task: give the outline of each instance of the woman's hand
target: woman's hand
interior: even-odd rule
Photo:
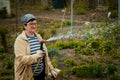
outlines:
[[[35,53],[40,57],[44,57],[46,54],[44,51],[40,50],[39,50]]]
[[[51,71],[51,75],[55,80],[57,77],[57,73],[54,69],[52,70]]]

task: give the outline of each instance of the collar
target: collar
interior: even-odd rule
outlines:
[[[21,38],[28,41],[25,31],[24,30],[21,34]],[[42,39],[40,35],[36,33],[35,34],[40,41]]]

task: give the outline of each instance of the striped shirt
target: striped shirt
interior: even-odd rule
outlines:
[[[30,49],[31,55],[36,54],[37,50],[41,50],[40,49],[41,45],[40,47],[40,42],[37,38],[36,36],[30,37],[31,36],[27,36],[27,38],[30,44]],[[34,75],[35,76],[39,75],[43,70],[44,69],[44,65],[43,58],[41,58],[41,61],[38,68],[37,69]],[[32,66],[32,70],[33,72],[35,68],[37,64],[38,63],[34,63],[30,66]]]

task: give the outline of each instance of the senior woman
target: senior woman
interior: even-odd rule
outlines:
[[[41,43],[39,42],[43,39],[42,38],[39,34],[36,33],[37,29],[37,21],[36,17],[32,14],[26,14],[21,18],[21,22],[23,25],[23,30],[21,34],[16,38],[14,45],[15,61],[14,66],[15,76],[15,80],[32,80],[30,79],[35,80],[45,80],[45,76],[49,75],[48,74],[48,73],[52,73],[50,74],[55,78],[57,77],[57,73],[55,72],[50,60],[48,56],[47,48],[46,47],[44,43],[43,45],[44,51],[40,50],[41,46],[40,45]],[[36,65],[38,64],[38,66]],[[37,66],[37,69],[36,67]]]

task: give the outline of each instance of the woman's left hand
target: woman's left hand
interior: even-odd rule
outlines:
[[[53,70],[51,71],[51,75],[55,80],[57,77],[57,72]]]

